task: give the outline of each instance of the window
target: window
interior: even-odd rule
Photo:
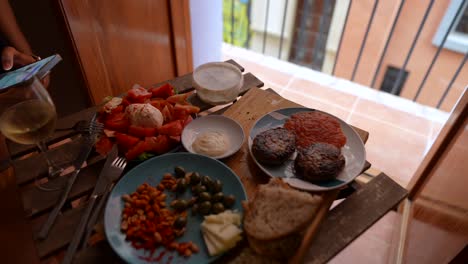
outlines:
[[[381,85],[380,90],[385,92],[392,93],[392,90],[395,83],[397,81],[398,75],[401,69],[396,67],[390,66],[388,66],[385,74],[384,79]],[[408,76],[408,71],[404,71],[403,74],[402,78],[399,84],[396,88],[395,95],[399,95],[403,87]]]
[[[444,44],[444,48],[457,52],[463,53],[464,54],[468,52],[468,1],[460,0],[452,0],[445,14],[433,39],[433,44],[439,47],[442,43],[444,36],[449,29],[451,23],[455,18],[455,23],[450,30],[450,32]],[[455,16],[461,7],[461,13],[456,17]]]

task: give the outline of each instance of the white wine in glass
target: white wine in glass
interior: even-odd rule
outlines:
[[[47,154],[47,147],[44,142],[54,131],[57,118],[55,107],[47,91],[36,77],[32,77],[26,81],[12,87],[0,90],[0,130],[4,136],[13,141],[22,144],[37,144],[41,152],[43,152],[49,167],[49,179],[58,176],[63,169],[51,162]],[[43,190],[55,190],[59,188],[51,187],[46,184],[38,184],[38,187]]]

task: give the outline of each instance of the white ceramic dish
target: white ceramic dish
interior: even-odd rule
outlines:
[[[358,134],[346,123],[340,119],[332,115],[318,110],[306,108],[284,108],[269,113],[258,119],[252,128],[249,135],[248,142],[249,150],[252,157],[256,164],[269,176],[282,178],[286,182],[293,187],[300,189],[311,191],[324,191],[339,188],[349,183],[357,177],[362,171],[365,164],[366,154],[364,144]],[[258,133],[277,127],[282,127],[285,121],[291,116],[296,113],[311,111],[318,111],[336,118],[340,124],[341,128],[347,139],[346,144],[340,149],[346,161],[344,169],[340,173],[334,180],[319,182],[308,182],[296,177],[294,169],[294,160],[296,157],[296,152],[291,156],[289,160],[280,165],[275,166],[260,164],[252,153],[251,149],[253,140]]]
[[[184,147],[187,151],[192,153],[199,154],[193,150],[192,145],[196,138],[201,134],[207,132],[220,132],[228,138],[229,142],[229,149],[223,154],[218,156],[214,156],[211,158],[220,159],[225,158],[230,156],[238,151],[242,145],[244,141],[244,132],[242,127],[237,122],[230,118],[220,115],[211,115],[199,118],[198,118],[189,123],[184,129],[182,133],[181,140]]]

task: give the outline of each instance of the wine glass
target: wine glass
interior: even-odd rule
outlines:
[[[4,136],[13,141],[22,144],[36,144],[41,152],[43,153],[48,164],[48,180],[58,176],[64,170],[58,166],[48,157],[47,148],[45,141],[53,132],[55,128],[57,117],[55,106],[47,91],[37,77],[33,76],[22,82],[16,85],[0,90],[0,130]],[[46,184],[39,184],[36,178],[36,184],[40,190],[51,191],[60,189],[58,186],[53,187],[49,180]]]

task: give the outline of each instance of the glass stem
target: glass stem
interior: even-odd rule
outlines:
[[[49,179],[51,179],[59,176],[62,171],[63,170],[59,167],[50,159],[48,151],[48,148],[44,141],[40,141],[37,145],[41,153],[42,152],[43,153],[45,158],[48,165],[48,175]]]

